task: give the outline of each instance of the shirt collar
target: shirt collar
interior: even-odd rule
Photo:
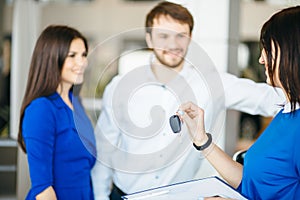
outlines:
[[[157,80],[151,69],[151,65],[156,59],[155,55],[153,54],[155,53],[151,53],[149,61],[150,61],[150,69],[149,67],[147,71],[148,77],[149,79],[153,80]],[[177,74],[183,77],[187,77],[190,73],[190,71],[191,65],[187,62],[184,61],[184,64],[182,70]]]
[[[61,108],[67,106],[63,100],[62,99],[60,95],[56,92],[54,93],[53,94],[48,96],[48,97],[54,104],[55,105],[57,106],[55,107]],[[69,95],[69,96],[72,102],[72,93],[70,90]]]
[[[283,113],[290,113],[291,111],[291,103],[289,102],[285,102],[284,105],[283,109]],[[300,109],[300,107],[299,103],[297,103],[295,109],[296,110]]]

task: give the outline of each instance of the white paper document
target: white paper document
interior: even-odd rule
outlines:
[[[168,199],[177,200],[201,200],[205,197],[219,196],[222,197],[240,200],[246,200],[246,198],[244,197],[233,188],[219,178],[214,176],[215,177],[210,177],[202,179],[195,180],[179,183],[157,188],[147,190],[128,195],[122,197],[123,199],[128,200],[170,200]]]

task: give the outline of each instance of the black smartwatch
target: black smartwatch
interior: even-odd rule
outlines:
[[[212,137],[210,133],[206,133],[208,137],[208,139],[206,143],[200,146],[197,146],[194,142],[193,145],[198,151],[201,151],[209,147],[212,142]]]

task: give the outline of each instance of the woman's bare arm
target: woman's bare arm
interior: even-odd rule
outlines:
[[[242,177],[243,166],[235,161],[221,149],[217,145],[213,143],[208,147],[202,151],[206,158],[218,172],[232,187],[237,188],[241,181]],[[190,135],[193,142],[196,146],[201,146],[208,141],[208,137],[205,130],[204,123],[204,110],[200,108],[196,105],[191,102],[189,102],[181,105],[179,109],[185,112],[180,117],[186,124],[189,130]]]
[[[55,192],[52,186],[50,186],[47,188],[39,194],[36,196],[36,200],[57,200]]]

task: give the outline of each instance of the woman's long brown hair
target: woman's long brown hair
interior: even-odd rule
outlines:
[[[61,74],[63,65],[68,53],[71,43],[74,39],[79,38],[83,40],[87,51],[88,49],[87,41],[85,38],[80,32],[73,28],[67,26],[57,25],[50,25],[42,32],[37,41],[34,49],[32,57],[29,71],[27,84],[24,97],[21,105],[19,125],[18,142],[24,152],[26,153],[26,147],[24,143],[22,132],[22,124],[25,110],[28,105],[36,98],[44,96],[48,96],[54,93],[60,83],[61,79]]]

